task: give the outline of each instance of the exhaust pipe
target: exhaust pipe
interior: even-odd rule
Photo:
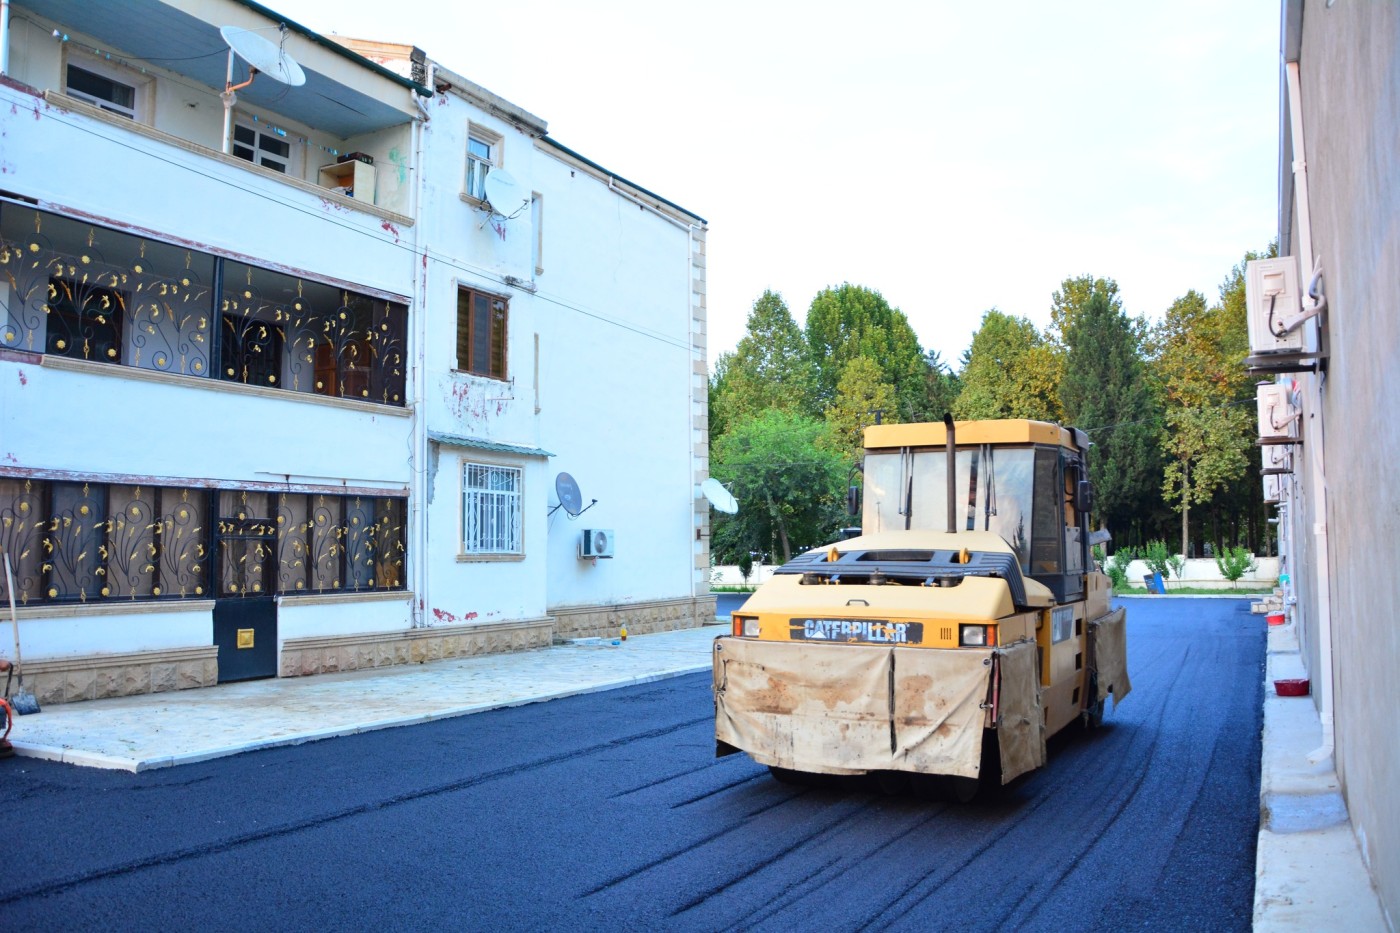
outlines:
[[[944,418],[947,458],[947,531],[951,534],[956,532],[956,508],[955,504],[956,486],[956,453],[954,421],[951,414],[945,414]]]

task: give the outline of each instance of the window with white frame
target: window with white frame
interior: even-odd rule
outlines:
[[[522,470],[517,467],[463,461],[462,523],[462,553],[468,555],[523,555],[522,520]]]
[[[483,128],[471,124],[469,128],[467,151],[467,170],[465,192],[468,196],[477,200],[485,200],[485,179],[490,170],[500,164],[501,147],[502,137]]]
[[[67,95],[98,107],[105,111],[139,121],[144,118],[146,85],[151,81],[150,77],[112,63],[75,55],[66,62],[64,90]]]
[[[291,144],[285,137],[285,132],[280,133],[270,127],[256,125],[241,118],[234,124],[231,152],[235,156],[284,174],[288,173],[291,161]]]

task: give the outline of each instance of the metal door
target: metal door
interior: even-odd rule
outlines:
[[[218,518],[215,528],[216,601],[214,611],[214,641],[218,649],[218,681],[225,682],[277,676],[277,607],[273,596],[276,554],[276,528],[270,493],[224,490],[217,492]]]

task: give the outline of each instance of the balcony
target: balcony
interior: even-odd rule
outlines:
[[[11,4],[8,78],[39,91],[49,104],[94,118],[116,128],[163,141],[313,193],[332,202],[406,223],[412,212],[410,193],[412,129],[419,112],[413,98],[430,90],[249,0],[218,0],[214,2],[118,0],[96,4],[83,0],[23,0]],[[292,87],[262,73],[237,92],[226,139],[224,92],[230,53],[219,31],[224,25],[251,31],[279,47],[302,67],[306,83]],[[251,77],[248,65],[235,55],[232,82],[236,85]]]

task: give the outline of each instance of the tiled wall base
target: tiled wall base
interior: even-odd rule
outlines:
[[[357,670],[546,647],[552,643],[553,621],[547,618],[527,621],[441,626],[396,632],[369,633],[360,635],[287,639],[282,644],[280,676],[289,677]]]
[[[624,623],[630,636],[693,628],[715,621],[716,598],[710,595],[698,598],[626,604],[598,607],[558,608],[549,610],[555,621],[555,641],[563,641],[585,637],[615,637]]]
[[[147,652],[94,655],[27,661],[23,663],[24,686],[33,691],[40,705],[213,686],[217,681],[217,647],[208,646]]]
[[[714,621],[716,598],[708,597],[596,607],[560,608],[544,619],[445,626],[357,635],[287,639],[282,642],[279,673],[284,678],[541,648],[575,638],[615,636],[624,624],[631,636],[692,628]],[[218,682],[217,647],[209,646],[161,651],[95,655],[28,661],[24,664],[24,682],[42,705],[211,686]]]

